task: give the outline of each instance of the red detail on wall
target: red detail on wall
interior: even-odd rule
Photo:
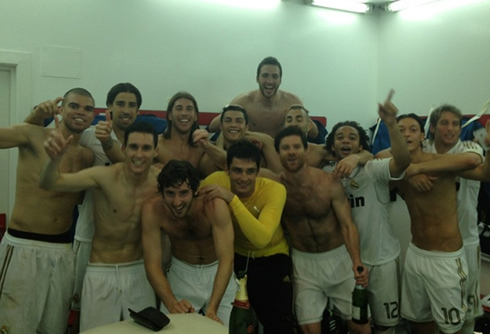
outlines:
[[[3,213],[1,214],[0,215],[0,240],[1,240],[6,231],[6,215],[7,214]]]

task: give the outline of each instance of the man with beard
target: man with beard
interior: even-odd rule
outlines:
[[[19,147],[19,156],[17,176],[16,200],[7,231],[0,245],[0,326],[13,333],[65,333],[74,281],[74,255],[71,249],[70,227],[72,223],[72,212],[79,199],[79,189],[74,193],[44,191],[38,186],[40,169],[48,158],[43,146],[44,141],[49,137],[52,130],[27,123],[0,129],[0,148]],[[72,139],[66,148],[66,155],[59,161],[59,169],[63,172],[76,172],[93,164],[93,155],[89,150],[80,146],[79,141],[83,131],[90,126],[94,116],[94,99],[88,91],[82,88],[76,88],[67,92],[64,97],[42,103],[33,110],[35,117],[50,117],[58,112],[58,102],[63,101],[59,111],[63,119],[59,127],[59,136]]]
[[[80,327],[81,331],[130,318],[128,308],[139,310],[155,304],[155,293],[146,278],[143,261],[143,251],[141,243],[141,208],[146,201],[156,196],[157,190],[156,182],[158,170],[151,165],[158,152],[157,144],[158,138],[151,124],[142,122],[133,124],[126,129],[122,149],[125,158],[124,162],[108,166],[95,166],[76,173],[59,173],[60,158],[66,155],[65,149],[72,138],[65,139],[59,132],[53,132],[50,138],[45,141],[45,149],[50,158],[44,165],[40,178],[40,186],[45,189],[56,191],[75,192],[93,188],[95,208],[94,215],[94,233],[90,257],[84,278],[81,303],[81,316]]]
[[[216,199],[205,202],[202,197],[196,196],[199,185],[199,173],[188,161],[171,160],[163,168],[158,177],[158,188],[161,196],[150,200],[144,206],[142,212],[142,239],[147,277],[161,301],[165,313],[190,313],[199,311],[204,313],[206,317],[228,325],[235,293],[235,281],[231,279],[233,268],[233,228],[228,207],[222,199]],[[172,257],[169,269],[164,273],[161,259],[169,253],[162,242],[167,235],[170,241]]]
[[[282,78],[282,66],[276,58],[272,57],[265,57],[259,64],[257,68],[256,82],[258,83],[260,89],[241,94],[233,99],[229,104],[236,104],[243,107],[247,110],[249,117],[249,126],[251,131],[266,133],[274,138],[277,133],[284,127],[285,114],[291,105],[297,104],[302,105],[301,100],[295,95],[285,91],[279,90]],[[318,137],[318,128],[310,118],[309,121],[312,125],[309,135],[312,139]],[[211,123],[209,127],[210,131],[215,132],[219,130],[219,115]]]
[[[347,322],[350,333],[370,333],[369,323],[361,325],[352,321],[352,312],[351,295],[355,284],[368,285],[368,270],[361,262],[357,229],[351,219],[350,206],[339,179],[317,168],[309,167],[306,163],[307,140],[305,134],[298,127],[292,126],[281,130],[275,138],[275,147],[285,171],[278,177],[287,190],[287,197],[282,220],[291,238],[291,256],[293,265],[295,312],[303,333],[308,334],[312,333],[320,334],[322,315],[328,300]]]
[[[159,144],[160,150],[157,159],[158,162],[164,165],[170,160],[175,159],[188,161],[201,172],[202,175],[206,176],[217,170],[226,168],[226,152],[219,148],[209,142],[209,135],[207,131],[199,128],[198,123],[198,115],[199,111],[197,102],[193,96],[186,92],[178,92],[169,100],[166,117],[168,123],[166,131],[159,138]]]

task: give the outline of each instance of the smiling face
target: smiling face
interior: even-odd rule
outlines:
[[[421,149],[421,144],[424,139],[424,134],[421,129],[418,121],[413,118],[408,117],[399,120],[398,123],[399,128],[404,138],[410,153],[416,152],[416,151]]]
[[[74,93],[69,93],[65,98],[61,107],[62,122],[67,129],[73,133],[77,134],[82,132],[90,126],[94,118],[94,103],[93,99],[87,96],[81,95]]]
[[[190,186],[187,182],[184,182],[179,185],[176,185],[164,188],[162,193],[164,202],[172,214],[176,218],[184,218],[188,213],[192,206],[194,197],[192,190]]]
[[[193,125],[197,120],[197,114],[196,109],[194,103],[190,100],[186,98],[181,98],[176,100],[170,114],[168,116],[169,120],[172,121],[172,128],[181,134],[185,134],[191,131]]]
[[[281,83],[281,75],[279,67],[274,65],[263,65],[260,70],[260,72],[256,80],[259,85],[259,88],[262,94],[266,98],[272,98],[276,93]]]
[[[152,134],[139,132],[133,132],[128,135],[127,144],[122,146],[123,153],[125,154],[126,159],[125,161],[131,172],[135,174],[140,174],[148,171],[154,159],[158,153],[158,148],[155,147],[154,142],[154,137]]]
[[[362,150],[362,146],[360,144],[360,138],[358,130],[353,127],[349,126],[342,126],[335,132],[333,145],[331,148],[332,152],[335,152],[335,155],[341,159],[342,159],[352,154],[358,153]]]
[[[440,116],[435,127],[431,125],[430,130],[433,135],[434,141],[438,146],[445,146],[452,147],[458,142],[461,131],[461,120],[459,116],[452,112],[448,111],[442,111]]]
[[[307,135],[311,127],[309,120],[309,118],[305,111],[301,108],[293,108],[288,111],[286,115],[286,119],[285,124],[286,127],[291,126],[297,126]]]
[[[117,95],[113,103],[108,105],[109,110],[112,112],[112,116],[113,126],[119,128],[120,130],[124,130],[135,121],[137,114],[139,109],[137,99],[135,94],[126,92],[122,92]]]
[[[289,172],[295,172],[301,169],[305,165],[306,157],[306,151],[300,136],[292,135],[282,138],[279,144],[279,155],[282,166]]]
[[[248,130],[248,126],[245,119],[243,114],[241,111],[233,110],[224,111],[224,113],[222,121],[220,125],[221,129],[224,139],[230,143],[234,143],[244,137],[246,131]]]
[[[258,171],[257,165],[255,161],[235,158],[233,158],[229,167],[228,174],[230,178],[231,187],[231,191],[239,197],[245,198],[251,196],[255,189],[255,184]]]

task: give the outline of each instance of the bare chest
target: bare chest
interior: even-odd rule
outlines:
[[[164,231],[168,234],[170,238],[175,240],[194,241],[198,241],[207,240],[212,238],[212,231],[210,223],[204,220],[191,219],[193,220],[183,220],[173,221],[171,220],[163,226]]]
[[[187,145],[173,145],[171,141],[165,141],[160,149],[158,157],[158,161],[163,164],[165,164],[172,159],[189,161],[194,167],[198,168],[203,152],[200,148],[194,147]]]
[[[330,211],[330,198],[326,192],[320,190],[317,186],[309,184],[311,185],[303,185],[299,186],[291,185],[286,185],[287,193],[287,198],[284,212],[290,216],[303,217],[316,220],[327,216]]]

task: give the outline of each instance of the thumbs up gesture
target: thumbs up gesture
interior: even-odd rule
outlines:
[[[97,125],[95,127],[95,134],[97,139],[103,143],[107,143],[111,139],[112,125],[111,114],[109,110],[106,110],[105,113],[106,120],[104,121],[99,121]]]

